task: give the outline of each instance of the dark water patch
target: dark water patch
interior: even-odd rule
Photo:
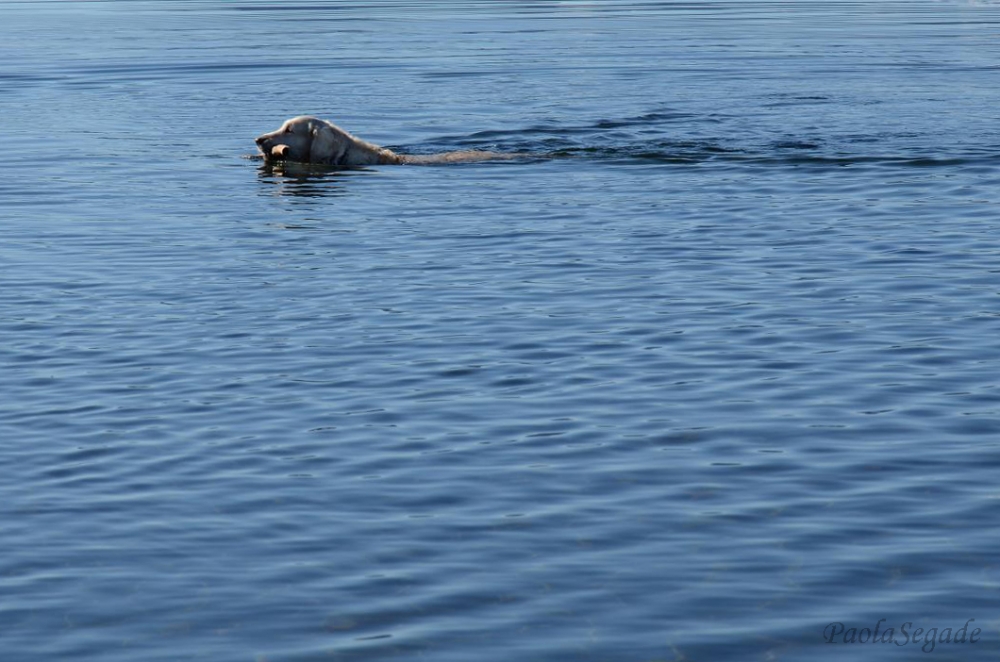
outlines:
[[[805,142],[780,142],[772,146],[773,151],[757,151],[708,143],[701,144],[661,142],[647,145],[587,147],[576,146],[556,147],[553,141],[546,141],[544,150],[532,150],[532,143],[520,143],[511,147],[511,151],[528,153],[544,158],[583,158],[628,163],[694,164],[712,162],[727,164],[750,164],[763,167],[803,166],[839,168],[853,166],[920,168],[980,167],[993,169],[1000,164],[1000,153],[957,155],[925,156],[862,154],[823,154],[821,145]]]
[[[654,112],[620,120],[601,119],[589,125],[569,126],[550,124],[518,129],[479,131],[466,136],[441,137],[418,145],[391,146],[394,150],[406,153],[425,154],[462,149],[481,149],[549,158],[565,158],[570,157],[641,163],[699,163],[709,161],[750,163],[759,165],[832,167],[859,166],[891,166],[919,168],[977,167],[994,168],[1000,161],[1000,148],[978,146],[965,152],[950,149],[937,154],[929,153],[922,134],[904,132],[897,135],[860,135],[802,139],[790,138],[762,143],[750,136],[750,140],[730,135],[712,139],[670,139],[659,136],[661,123],[680,122],[682,133],[690,131],[691,122],[731,122],[730,118],[696,118],[679,113]],[[885,153],[885,146],[896,147],[900,137],[912,143],[911,153]],[[653,134],[645,143],[630,143],[637,135],[649,131]],[[615,131],[624,128],[633,129],[627,132]],[[864,144],[863,152],[855,148]]]
[[[54,75],[30,74],[4,73],[0,72],[0,93],[12,91],[18,87],[51,82],[61,80],[62,76]]]
[[[346,11],[355,11],[369,9],[370,5],[358,4],[360,5],[315,3],[307,4],[268,4],[263,3],[250,5],[230,5],[225,7],[231,11],[244,12],[301,12],[305,11],[313,13],[317,12]],[[399,3],[385,3],[390,4],[399,5]]]

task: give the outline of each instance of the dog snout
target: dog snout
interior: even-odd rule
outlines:
[[[266,136],[260,136],[255,139],[255,143],[259,146],[263,146],[263,145],[266,140]]]

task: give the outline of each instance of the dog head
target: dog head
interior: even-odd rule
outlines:
[[[312,116],[301,116],[286,120],[278,130],[264,134],[255,139],[258,148],[267,161],[275,160],[336,165],[341,163],[352,141],[349,135],[327,122]]]

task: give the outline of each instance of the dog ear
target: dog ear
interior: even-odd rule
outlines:
[[[340,165],[350,144],[329,126],[322,124],[312,129],[309,153],[309,162],[336,165]]]

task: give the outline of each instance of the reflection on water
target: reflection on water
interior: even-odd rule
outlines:
[[[350,178],[355,177],[364,172],[367,168],[340,168],[311,164],[285,162],[263,163],[258,169],[258,179],[265,187],[264,191],[277,195],[299,197],[318,197],[341,196],[347,194]]]

